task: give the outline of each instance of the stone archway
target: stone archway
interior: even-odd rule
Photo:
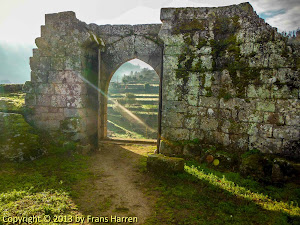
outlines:
[[[153,67],[163,81],[163,91],[160,84],[160,111],[163,116],[159,124],[163,141],[160,149],[161,153],[170,155],[183,154],[183,147],[175,148],[170,144],[195,140],[199,141],[204,146],[217,145],[226,150],[240,153],[255,148],[263,152],[285,154],[299,158],[300,106],[299,93],[299,43],[296,39],[290,42],[275,29],[259,18],[249,3],[215,8],[165,8],[161,10],[161,24],[133,25],[105,25],[87,24],[77,19],[74,12],[65,12],[45,15],[45,25],[41,27],[41,37],[36,39],[37,49],[33,49],[33,56],[30,60],[31,71],[31,81],[26,83],[26,107],[30,109],[26,119],[32,122],[38,128],[55,132],[59,130],[72,135],[75,140],[87,141],[91,137],[105,138],[106,134],[106,109],[107,101],[105,97],[112,74],[120,65],[134,58],[140,59]],[[185,153],[190,152],[185,147]]]
[[[98,139],[100,140],[107,137],[107,94],[110,80],[117,69],[124,63],[136,58],[141,60],[150,65],[156,72],[161,77],[162,63],[162,46],[159,41],[158,36],[161,25],[159,24],[153,24],[149,25],[137,25],[129,26],[131,25],[101,26],[105,29],[106,27],[108,31],[105,36],[101,36],[106,44],[106,51],[99,53],[99,70],[98,85],[101,91],[99,95],[98,132]],[[122,32],[126,36],[119,37]],[[114,39],[116,41],[109,42]]]

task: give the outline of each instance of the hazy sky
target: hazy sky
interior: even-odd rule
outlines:
[[[246,1],[240,0],[0,0],[0,48],[0,55],[4,57],[5,51],[22,49],[35,46],[35,38],[40,37],[40,26],[44,24],[45,14],[66,11],[75,11],[77,18],[87,23],[106,24],[130,24],[153,23],[160,23],[160,8],[165,7],[211,7],[222,6],[240,3]],[[254,10],[272,26],[277,28],[281,31],[287,31],[296,30],[300,25],[300,7],[299,0],[249,0],[250,4],[254,7]],[[22,69],[26,65],[26,70],[29,75],[29,65],[22,60]],[[25,61],[33,54],[28,49],[28,56]],[[10,64],[18,64],[18,62],[10,62],[11,60],[7,59]],[[0,64],[0,77],[3,71]],[[133,61],[133,63],[143,65],[137,61]],[[12,72],[5,73],[14,73],[13,69]]]
[[[47,13],[53,13],[63,11],[75,11],[78,18],[86,23],[109,24],[107,23],[116,24],[153,23],[160,23],[160,8],[165,7],[177,7],[190,6],[194,7],[209,6],[220,6],[240,3],[244,0],[0,0],[0,41],[4,41],[18,43],[34,44],[34,39],[40,35],[40,26],[44,24],[44,15]],[[300,15],[300,7],[299,0],[250,0],[250,2],[258,14],[265,19],[271,25],[277,27],[280,31],[284,30],[288,31],[297,29],[299,27]]]

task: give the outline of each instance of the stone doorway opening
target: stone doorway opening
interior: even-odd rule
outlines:
[[[154,140],[157,139],[158,131],[159,94],[159,88],[160,80],[158,75],[150,65],[138,59],[134,59],[126,62],[119,67],[114,73],[109,83],[108,92],[106,130],[107,128],[107,138],[114,139],[127,139],[131,140],[136,139],[150,139]]]

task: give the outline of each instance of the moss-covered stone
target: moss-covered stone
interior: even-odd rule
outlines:
[[[27,123],[25,121],[22,115],[13,113],[0,113],[0,124],[1,128],[0,139],[0,158],[5,159],[20,161],[25,160],[32,160],[36,158],[44,153],[44,149],[40,141],[39,136],[35,132],[34,128]]]
[[[184,159],[180,158],[172,157],[165,156],[161,154],[151,154],[153,155],[148,155],[147,160],[147,167],[148,171],[151,171],[157,173],[176,173],[183,172],[184,170]]]
[[[273,168],[272,162],[269,161],[263,154],[257,153],[255,154],[251,154],[246,157],[243,158],[240,167],[240,171],[242,175],[246,176],[250,176],[259,181],[265,181],[270,182],[270,177],[272,173],[272,166]]]

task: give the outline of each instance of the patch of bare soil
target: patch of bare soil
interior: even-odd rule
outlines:
[[[144,182],[147,178],[147,174],[141,172],[140,168],[142,157],[148,153],[146,152],[153,152],[155,148],[149,146],[105,144],[101,149],[93,154],[90,166],[90,170],[93,175],[93,179],[87,179],[75,188],[79,194],[76,201],[79,206],[81,211],[87,216],[90,215],[100,217],[107,217],[111,218],[111,216],[126,217],[137,217],[138,221],[139,222],[134,224],[143,224],[146,219],[151,215],[154,204],[154,201],[151,196],[146,196],[144,191],[145,189]]]

